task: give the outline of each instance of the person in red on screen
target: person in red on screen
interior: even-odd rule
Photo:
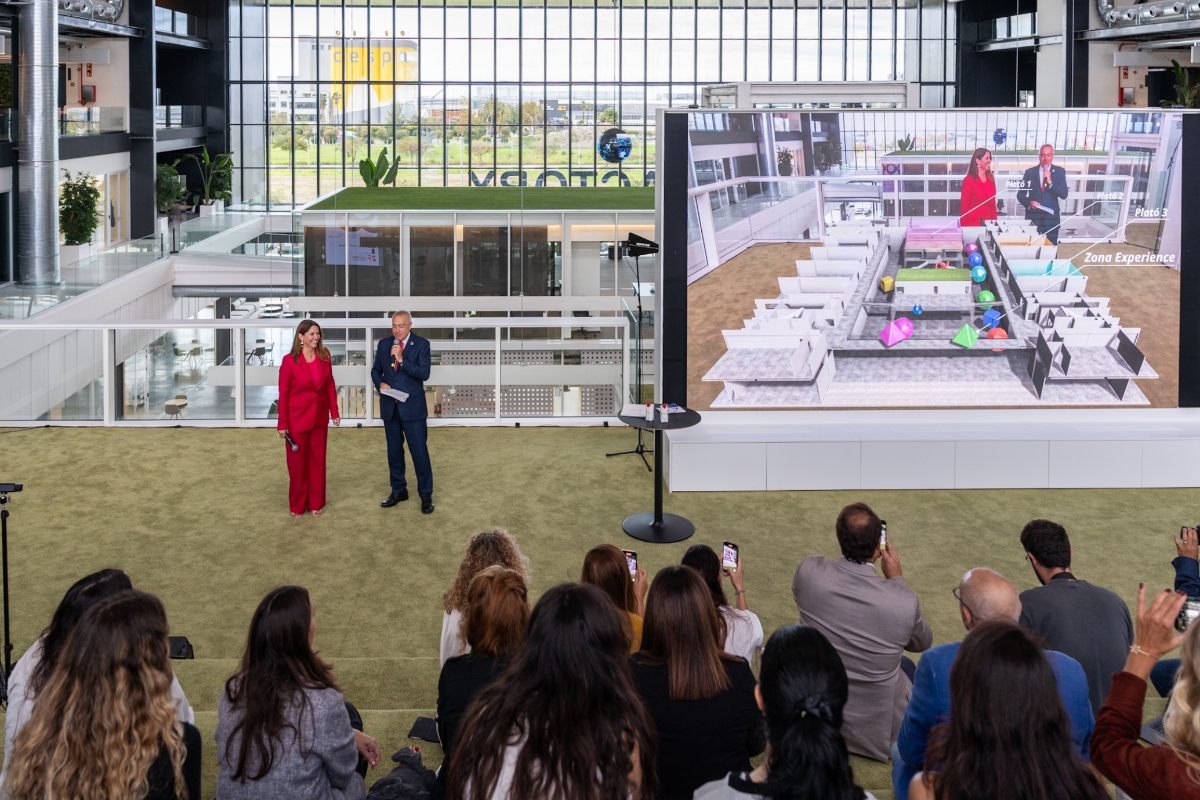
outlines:
[[[325,505],[327,439],[330,417],[335,427],[340,425],[336,386],[333,378],[331,356],[323,341],[323,331],[315,321],[307,319],[299,323],[290,355],[283,358],[279,376],[278,433],[286,442],[286,456],[289,475],[289,505],[292,516],[299,519],[306,510],[319,517]]]
[[[985,220],[994,220],[998,218],[996,199],[997,190],[995,180],[991,170],[992,154],[985,148],[978,148],[973,153],[967,173],[962,182],[960,202],[960,222],[963,227],[978,227],[983,225]]]

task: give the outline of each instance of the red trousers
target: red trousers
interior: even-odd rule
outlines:
[[[328,435],[328,426],[321,426],[305,431],[290,430],[289,434],[300,449],[294,451],[284,442],[290,480],[289,489],[289,506],[292,513],[303,514],[306,510],[319,511],[325,507],[326,473],[326,458]]]

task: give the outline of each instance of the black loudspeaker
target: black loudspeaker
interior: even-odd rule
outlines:
[[[169,646],[169,658],[178,660],[194,659],[194,649],[187,637],[181,636],[168,636]]]

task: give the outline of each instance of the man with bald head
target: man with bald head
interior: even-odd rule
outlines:
[[[917,667],[912,693],[896,744],[892,751],[894,789],[897,800],[907,800],[909,782],[915,774],[923,769],[928,738],[933,727],[948,720],[950,715],[950,671],[962,642],[956,642],[935,647],[922,654]],[[1022,609],[1018,593],[1010,580],[989,568],[977,568],[967,571],[954,591],[964,626],[968,633],[983,622],[1003,621],[1017,625]],[[1069,717],[1073,742],[1080,755],[1087,759],[1094,721],[1085,673],[1077,661],[1059,652],[1044,650],[1058,682],[1059,692]]]

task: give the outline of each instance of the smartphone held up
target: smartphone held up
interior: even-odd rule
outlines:
[[[739,555],[739,549],[737,544],[726,541],[723,542],[722,557],[722,570],[726,572],[731,572],[737,568]]]
[[[637,552],[630,550],[623,550],[627,563],[628,568],[631,576],[631,580],[636,580],[637,571],[638,569]]]

